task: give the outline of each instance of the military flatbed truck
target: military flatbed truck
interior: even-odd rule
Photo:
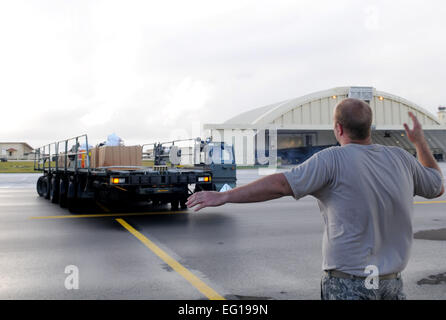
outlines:
[[[89,148],[87,134],[76,137],[49,144],[35,150],[34,169],[43,173],[37,182],[37,194],[64,208],[74,208],[86,201],[98,201],[108,203],[121,203],[127,201],[146,201],[153,206],[169,203],[172,210],[185,209],[187,197],[192,193],[204,190],[218,190],[236,187],[236,169],[233,147],[222,142],[204,141],[198,138],[142,145],[142,166],[126,166],[90,167],[91,159],[91,148]],[[193,141],[193,147],[180,148],[175,145],[185,141]],[[185,156],[193,160],[187,165],[182,165],[181,161]]]

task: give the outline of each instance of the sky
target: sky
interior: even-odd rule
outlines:
[[[360,1],[350,0],[328,1],[237,0],[215,1],[160,1],[66,0],[46,1],[0,0],[0,141],[25,141],[35,147],[55,141],[87,133],[92,144],[104,141],[109,134],[117,133],[127,145],[163,141],[187,135],[194,136],[202,123],[221,123],[241,112],[333,87],[356,85],[370,86],[406,98],[435,114],[439,105],[446,104],[445,80],[446,76],[446,3],[435,0],[413,1]]]

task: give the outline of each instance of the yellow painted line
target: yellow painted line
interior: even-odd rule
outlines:
[[[110,210],[98,201],[96,201],[96,204],[105,212],[110,212]]]
[[[204,295],[211,300],[224,300],[226,299],[219,294],[191,272],[170,256],[150,240],[143,235],[122,219],[119,218],[115,220],[120,223],[120,224],[160,258],[190,283]]]
[[[415,204],[437,204],[446,203],[446,200],[441,200],[439,201],[419,201],[413,203]]]
[[[189,213],[186,211],[163,211],[159,212],[147,212],[125,213],[116,213],[94,214],[77,214],[48,216],[44,216],[30,217],[29,219],[37,220],[42,219],[61,219],[84,218],[94,218],[109,217],[132,216],[156,215],[162,215],[177,214],[184,213],[182,214]]]
[[[118,186],[114,186],[114,187],[123,191],[126,191],[127,193],[128,190],[124,188]]]

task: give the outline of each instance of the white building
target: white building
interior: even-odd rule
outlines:
[[[205,124],[203,128],[207,134],[217,140],[222,140],[235,145],[236,160],[238,164],[256,164],[256,145],[260,128],[267,127],[277,129],[277,153],[284,163],[292,164],[302,162],[314,153],[324,148],[337,144],[333,132],[333,111],[336,104],[343,99],[348,97],[359,98],[369,103],[373,111],[372,138],[374,143],[399,146],[415,154],[414,146],[407,140],[402,123],[412,125],[408,115],[408,111],[413,112],[422,124],[428,142],[435,156],[439,160],[445,159],[446,153],[446,124],[440,122],[438,118],[414,103],[392,94],[377,90],[371,87],[338,87],[258,108],[237,115],[221,124]]]
[[[0,158],[5,158],[9,160],[20,160],[33,159],[33,154],[32,156],[33,149],[30,145],[24,142],[0,142]]]

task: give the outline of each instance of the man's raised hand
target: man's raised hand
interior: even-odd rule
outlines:
[[[409,111],[409,117],[412,119],[413,123],[413,127],[412,131],[406,123],[403,124],[408,138],[413,144],[416,144],[425,141],[424,136],[424,134],[420,123],[413,113]]]

